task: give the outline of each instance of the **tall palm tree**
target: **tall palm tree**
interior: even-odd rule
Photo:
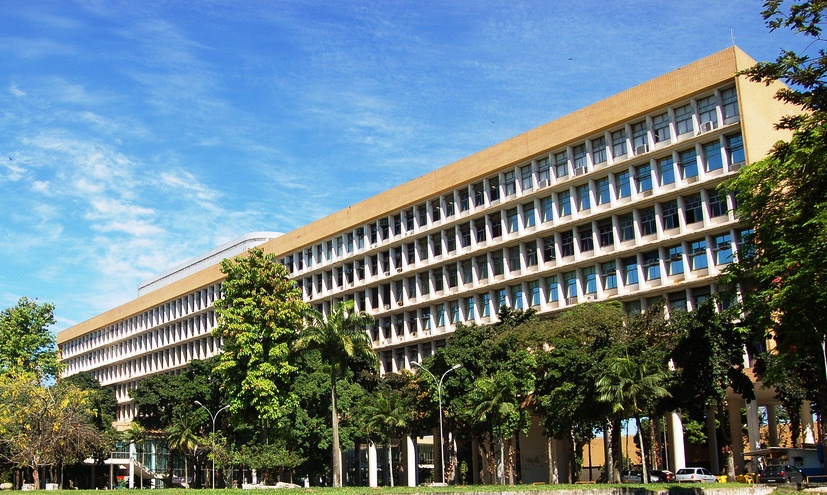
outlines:
[[[339,302],[334,306],[327,317],[315,310],[309,310],[306,326],[301,332],[295,344],[297,350],[317,349],[330,367],[331,392],[332,444],[333,456],[332,463],[333,487],[341,487],[341,458],[339,441],[337,395],[336,386],[338,369],[344,370],[351,361],[357,359],[364,359],[376,366],[377,358],[365,328],[374,322],[372,316],[360,311],[355,311],[353,300]]]
[[[666,371],[661,368],[654,368],[646,363],[638,363],[627,356],[612,359],[597,383],[598,400],[612,404],[614,412],[630,412],[634,418],[637,426],[643,475],[643,484],[648,483],[649,477],[649,472],[646,460],[640,419],[642,411],[641,406],[646,400],[651,399],[670,396],[669,392],[660,384],[666,379]]]
[[[182,453],[184,458],[184,483],[188,483],[188,458],[190,454],[194,457],[199,447],[198,443],[199,439],[192,427],[190,421],[183,417],[178,417],[165,431],[170,450]]]
[[[380,391],[375,396],[373,402],[366,407],[366,431],[375,432],[387,438],[388,452],[388,469],[390,486],[394,487],[392,457],[392,442],[394,438],[401,439],[409,428],[411,417],[411,410],[403,402],[398,393],[392,392],[384,393]]]
[[[493,377],[482,377],[475,381],[473,391],[470,397],[471,402],[472,414],[476,422],[490,424],[497,443],[499,455],[496,471],[497,484],[504,484],[505,464],[505,438],[515,433],[518,429],[520,410],[519,404],[513,388],[513,381],[507,374],[498,373]]]

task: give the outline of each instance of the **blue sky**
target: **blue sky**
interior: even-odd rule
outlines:
[[[0,11],[0,213],[0,308],[10,307],[22,296],[56,304],[57,331],[135,298],[139,282],[245,233],[262,230],[286,232],[353,203],[730,45],[732,32],[738,45],[757,60],[773,59],[781,47],[798,49],[803,43],[789,33],[769,33],[762,22],[759,1],[470,1],[391,0],[373,1],[41,1],[10,0]]]

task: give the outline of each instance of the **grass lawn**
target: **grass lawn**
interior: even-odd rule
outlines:
[[[229,492],[234,492],[239,495],[350,495],[373,494],[385,495],[396,494],[416,494],[463,493],[530,492],[566,490],[587,490],[596,492],[617,489],[626,492],[639,489],[648,489],[652,491],[669,491],[670,495],[678,495],[684,492],[688,495],[696,495],[699,488],[706,490],[749,488],[755,485],[736,483],[692,485],[684,484],[624,484],[611,485],[603,484],[594,484],[518,485],[460,485],[444,487],[381,487],[377,488],[361,487],[326,488],[318,487],[276,490],[272,489],[256,490],[224,489],[168,489],[156,490],[161,495],[225,495]],[[62,490],[77,495],[102,495],[100,490]],[[780,494],[791,494],[796,491],[794,486],[788,490],[779,489],[775,491]],[[41,491],[37,493],[54,493]]]

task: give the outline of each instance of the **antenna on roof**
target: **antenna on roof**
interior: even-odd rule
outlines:
[[[731,39],[732,46],[735,46],[735,41],[734,32],[732,27],[730,27],[730,31]]]

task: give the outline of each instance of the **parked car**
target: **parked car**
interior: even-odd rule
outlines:
[[[699,467],[687,467],[679,469],[676,473],[676,481],[680,483],[683,482],[710,483],[718,483],[718,478],[710,473],[707,469]]]
[[[620,480],[625,483],[642,483],[642,472],[638,470],[625,470],[621,471]],[[654,472],[650,472],[650,482],[660,482],[664,480],[661,477],[654,474]]]
[[[674,473],[670,471],[666,470],[655,470],[650,473],[654,478],[654,476],[658,477],[660,481],[665,482],[671,483],[677,481]]]
[[[805,479],[805,475],[796,467],[788,465],[770,465],[765,467],[763,471],[759,475],[759,483],[802,483]]]

